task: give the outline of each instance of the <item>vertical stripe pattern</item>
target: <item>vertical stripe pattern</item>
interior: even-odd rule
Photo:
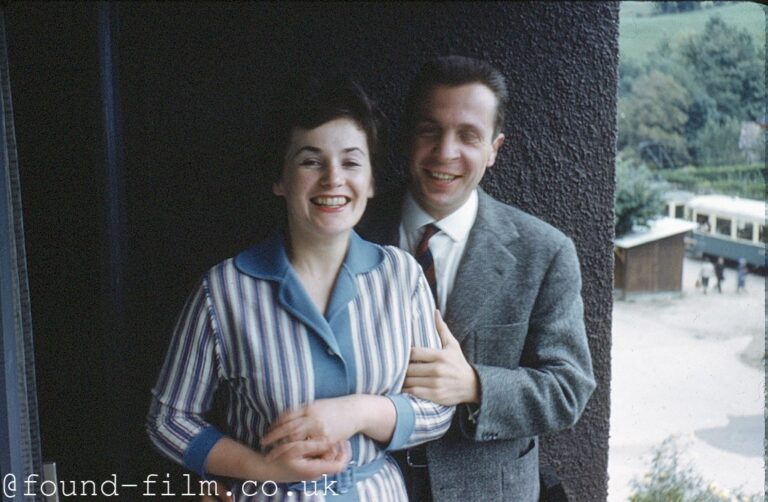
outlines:
[[[228,390],[226,435],[259,450],[259,439],[282,412],[308,404],[315,399],[318,352],[312,350],[310,341],[320,336],[278,302],[279,282],[242,273],[231,258],[214,267],[206,274],[188,299],[177,322],[168,353],[155,388],[147,424],[148,433],[158,450],[181,464],[192,442],[211,426],[202,418],[210,409],[214,394],[219,388]],[[402,387],[412,346],[441,347],[434,323],[434,301],[418,264],[410,255],[394,247],[383,247],[381,263],[366,272],[353,275],[357,293],[347,306],[348,332],[353,349],[354,363],[345,365],[353,374],[347,376],[357,394],[398,395]],[[448,430],[454,409],[404,394],[416,420],[402,448],[435,439]],[[390,460],[373,476],[356,483],[351,500],[399,502],[407,498],[401,475],[394,461]],[[382,445],[364,436],[352,438],[356,445],[356,464],[361,465],[387,454]],[[272,497],[239,495],[237,500],[324,500],[322,495],[291,495],[282,492]],[[346,394],[345,383],[339,382],[338,396]]]

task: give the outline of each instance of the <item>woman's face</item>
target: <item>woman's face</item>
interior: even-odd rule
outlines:
[[[302,232],[318,236],[336,236],[347,233],[358,223],[366,207],[367,199],[373,196],[373,181],[366,135],[356,122],[347,118],[337,118],[311,130],[294,128],[285,158],[281,180],[273,185],[273,193],[286,198],[289,226],[292,232]]]

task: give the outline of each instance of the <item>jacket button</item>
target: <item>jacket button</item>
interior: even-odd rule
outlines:
[[[328,354],[332,356],[334,356],[336,355],[333,349],[332,348],[328,348],[327,351]]]

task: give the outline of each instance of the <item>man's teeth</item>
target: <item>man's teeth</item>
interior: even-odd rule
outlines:
[[[313,202],[318,205],[325,206],[340,206],[346,203],[346,197],[313,197]]]
[[[458,177],[453,175],[438,172],[430,171],[428,171],[430,176],[431,177],[438,180],[446,181],[450,181]]]

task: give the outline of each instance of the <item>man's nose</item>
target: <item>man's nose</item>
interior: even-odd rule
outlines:
[[[440,136],[436,145],[436,152],[440,160],[452,160],[458,157],[458,141],[454,134],[446,133]]]

